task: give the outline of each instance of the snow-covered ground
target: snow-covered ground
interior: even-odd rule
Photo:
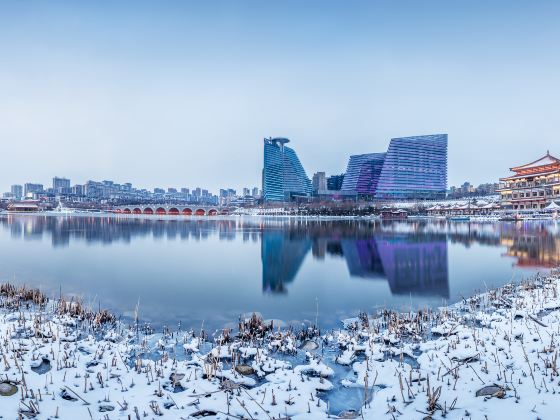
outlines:
[[[560,407],[560,374],[557,360],[560,330],[560,273],[554,272],[548,276],[492,290],[441,310],[403,314],[388,312],[345,320],[340,330],[319,334],[311,330],[281,331],[255,317],[242,321],[240,331],[223,331],[210,342],[202,338],[200,332],[171,331],[155,334],[115,323],[110,315],[80,309],[75,303],[46,301],[38,294],[2,286],[0,300],[0,418],[114,419],[181,418],[243,419],[402,418],[490,419],[503,418],[557,418]]]

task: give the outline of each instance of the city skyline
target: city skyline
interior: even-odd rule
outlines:
[[[163,185],[204,185],[215,192],[224,185],[224,175],[230,185],[260,185],[261,156],[257,146],[264,136],[285,136],[298,143],[298,154],[309,175],[322,170],[329,175],[344,172],[348,156],[383,149],[388,138],[445,131],[453,140],[449,145],[449,185],[457,185],[468,179],[475,184],[497,180],[513,164],[521,164],[538,149],[542,153],[555,143],[559,128],[554,106],[560,90],[555,70],[559,58],[551,53],[560,34],[556,19],[560,5],[549,1],[535,5],[513,2],[450,4],[444,2],[410,3],[406,6],[369,2],[334,3],[328,2],[285,3],[211,2],[202,4],[171,2],[159,9],[146,2],[86,5],[56,1],[46,4],[38,2],[11,2],[0,5],[0,38],[3,49],[3,64],[0,68],[0,106],[3,161],[0,167],[0,191],[21,180],[44,182],[57,172],[84,184],[89,178],[129,180],[150,189]],[[290,31],[270,30],[290,26]]]

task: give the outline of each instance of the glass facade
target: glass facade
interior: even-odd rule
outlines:
[[[447,187],[447,145],[448,141],[447,134],[436,134],[432,135],[395,138],[391,140],[383,165],[377,186],[375,198],[382,199],[425,199],[444,198]]]
[[[307,176],[294,150],[285,145],[290,141],[284,138],[269,138],[264,140],[264,165],[262,177],[262,182],[263,198],[265,202],[272,201],[287,201],[296,196],[310,196],[312,192],[312,186],[311,181]]]
[[[376,191],[379,179],[385,158],[385,153],[371,153],[369,154],[355,155],[350,157],[345,176],[342,184],[341,191],[348,194],[355,194],[363,197],[366,196],[373,197]]]

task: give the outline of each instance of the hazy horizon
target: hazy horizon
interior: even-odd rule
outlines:
[[[508,168],[538,159],[547,152],[560,156],[556,133],[560,132],[557,101],[559,95],[557,41],[560,37],[560,5],[554,2],[448,2],[298,1],[118,2],[13,1],[0,4],[0,138],[2,146],[0,192],[9,191],[10,185],[34,181],[49,186],[53,176],[69,177],[73,184],[106,179],[150,189],[157,187],[200,187],[212,190],[260,186],[263,137],[288,136],[309,177],[319,170],[331,175],[345,172],[349,155],[385,151],[391,138],[436,133],[449,134],[448,185],[491,183],[509,174]]]

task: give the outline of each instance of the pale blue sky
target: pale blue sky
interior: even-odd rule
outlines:
[[[309,176],[320,169],[330,174],[344,172],[349,154],[384,151],[391,137],[435,133],[449,133],[449,183],[494,181],[507,174],[508,167],[536,159],[548,150],[560,156],[559,75],[560,6],[558,2],[344,1],[199,1],[118,1],[11,1],[0,2],[0,191],[7,191],[12,183],[37,182],[49,184],[53,175],[70,177],[74,184],[91,179],[108,179],[148,187],[236,187],[260,185],[263,136],[289,136]]]

